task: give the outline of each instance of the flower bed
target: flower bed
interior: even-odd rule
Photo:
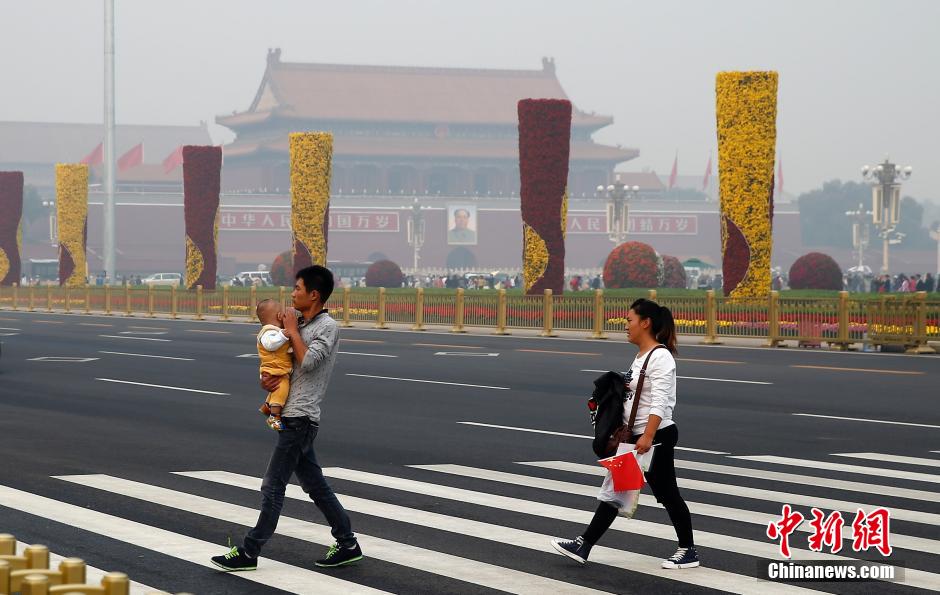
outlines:
[[[183,178],[186,251],[186,287],[191,289],[199,285],[208,290],[215,289],[217,263],[216,250],[218,230],[218,217],[222,152],[221,147],[188,145],[183,147]]]
[[[770,264],[772,237],[774,166],[776,135],[776,103],[778,76],[776,72],[720,72],[716,79],[716,97],[723,276],[724,295],[735,297],[764,297],[771,289]]]
[[[59,285],[82,286],[86,283],[86,255],[88,194],[88,166],[83,164],[56,164],[56,203],[59,249]]]
[[[22,215],[23,201],[23,173],[18,171],[0,172],[0,211],[3,215],[0,219],[0,285],[10,285],[21,282],[21,265],[18,232]]]
[[[291,222],[293,237],[293,258],[294,272],[313,264],[326,265],[327,257],[329,208],[333,136],[329,132],[308,132],[304,133],[291,133],[289,137],[291,194],[292,205]]]
[[[521,216],[523,221],[523,274],[526,293],[531,295],[542,294],[546,288],[557,294],[564,292],[564,270],[568,164],[570,146],[571,102],[558,99],[523,99],[518,102]]]

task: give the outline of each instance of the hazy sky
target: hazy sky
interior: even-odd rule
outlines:
[[[916,168],[904,191],[917,197],[940,199],[940,37],[940,0],[743,0],[739,1],[677,0],[471,0],[348,0],[344,2],[269,0],[116,0],[117,119],[119,123],[189,124],[248,107],[259,84],[268,47],[281,47],[283,61],[436,66],[539,69],[542,56],[554,56],[561,84],[579,109],[614,115],[615,124],[596,135],[597,140],[641,149],[641,156],[625,167],[632,170],[648,167],[667,174],[678,149],[680,175],[702,175],[710,152],[715,152],[714,76],[720,70],[770,69],[779,71],[778,155],[783,159],[786,192],[799,193],[832,178],[858,179],[860,166],[886,156]],[[103,89],[103,2],[99,0],[3,0],[0,4],[0,72],[5,80],[0,97],[0,120],[101,122]]]

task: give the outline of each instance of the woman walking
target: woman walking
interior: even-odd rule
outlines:
[[[676,402],[676,365],[674,357],[677,353],[675,323],[669,309],[647,299],[638,299],[631,306],[627,316],[627,339],[638,347],[638,353],[632,363],[628,396],[621,433],[626,430],[633,404],[632,397],[639,400],[634,424],[629,436],[622,436],[622,440],[636,445],[637,454],[643,454],[656,445],[650,470],[645,473],[645,478],[658,502],[664,506],[676,531],[679,547],[675,554],[662,563],[662,567],[668,569],[699,567],[699,559],[694,545],[690,512],[678,489],[674,463],[674,449],[678,440],[678,429],[672,418]],[[618,515],[620,504],[606,499],[607,495],[603,492],[598,496],[599,504],[589,525],[584,532],[573,540],[552,539],[552,546],[559,552],[583,565],[587,561],[591,549],[608,529]],[[639,396],[634,394],[645,362],[647,367]]]

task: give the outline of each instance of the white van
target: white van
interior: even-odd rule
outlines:
[[[178,286],[182,284],[182,275],[178,273],[155,273],[141,280],[142,285],[155,285]]]

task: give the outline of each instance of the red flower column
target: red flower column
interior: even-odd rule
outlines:
[[[523,224],[523,267],[524,283],[527,294],[542,294],[548,288],[559,295],[564,291],[564,270],[568,167],[570,143],[571,104],[568,100],[550,99],[525,99],[518,102],[521,213]]]
[[[21,272],[21,262],[19,250],[18,231],[22,213],[24,181],[23,173],[18,171],[0,172],[0,228],[0,285],[10,285],[20,282]]]
[[[217,264],[216,253],[222,153],[221,147],[207,146],[183,146],[183,163],[184,209],[186,249],[186,286],[191,289],[201,284],[205,289],[215,289]]]

